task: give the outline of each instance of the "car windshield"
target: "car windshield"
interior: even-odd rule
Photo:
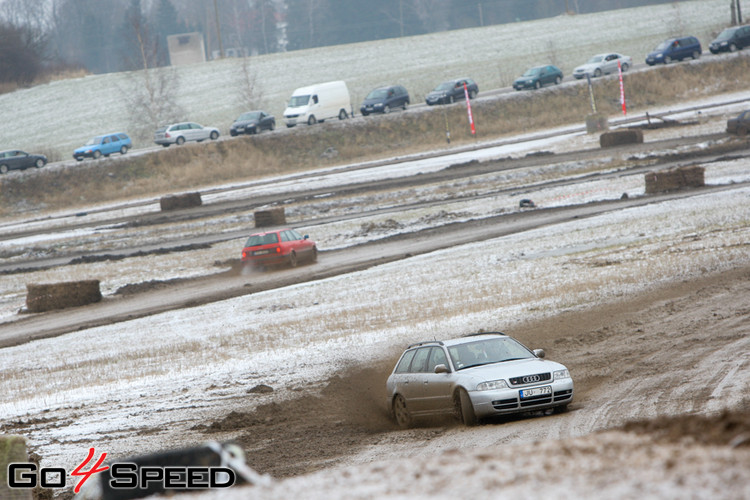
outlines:
[[[730,39],[738,28],[736,27],[734,28],[728,28],[721,32],[717,38],[716,39],[717,41],[721,41]]]
[[[102,137],[94,137],[85,143],[85,146],[88,146],[100,144],[102,140]]]
[[[271,244],[278,243],[278,233],[268,233],[266,234],[259,234],[251,235],[247,241],[244,247],[250,247]]]
[[[379,99],[383,98],[387,96],[388,89],[375,89],[367,95],[366,99]]]
[[[454,83],[452,82],[444,82],[437,86],[434,90],[437,91],[443,91],[450,90],[454,87]]]
[[[251,112],[244,113],[236,120],[239,121],[256,120],[260,119],[260,117],[261,113],[258,111],[255,111]]]
[[[307,105],[310,99],[310,95],[299,95],[295,96],[292,96],[289,103],[289,107],[299,107]]]
[[[523,74],[523,76],[528,77],[535,76],[539,74],[541,70],[541,68],[540,67],[537,67],[529,69]]]
[[[604,56],[602,55],[596,55],[598,56],[594,56],[587,61],[589,63],[596,63],[601,62],[604,60]]]
[[[535,358],[534,354],[521,344],[515,340],[509,337],[499,337],[495,338],[485,339],[448,347],[449,353],[454,366],[459,370],[477,366],[504,362],[519,359]]]

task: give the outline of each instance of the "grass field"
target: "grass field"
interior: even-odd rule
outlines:
[[[635,61],[642,62],[646,53],[664,38],[682,33],[695,35],[706,45],[730,19],[726,0],[694,0],[656,6],[583,15],[571,15],[535,21],[471,29],[253,57],[248,61],[257,76],[261,107],[280,117],[293,88],[317,82],[338,79],[348,82],[355,110],[368,91],[380,84],[400,82],[410,90],[413,102],[420,102],[425,94],[442,80],[462,75],[472,76],[483,90],[505,86],[531,65],[550,62],[558,64],[566,75],[596,52],[611,50],[631,55]],[[69,158],[73,150],[95,134],[125,130],[138,138],[135,147],[150,145],[149,131],[143,129],[143,123],[132,123],[123,94],[129,93],[140,77],[129,72],[67,79],[0,95],[0,116],[14,117],[0,122],[0,149],[19,148],[47,154],[54,159]],[[177,101],[184,114],[183,118],[218,127],[226,134],[232,121],[242,112],[242,61],[234,58],[176,68],[179,84]]]

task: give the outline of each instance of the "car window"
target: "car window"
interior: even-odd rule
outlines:
[[[296,231],[294,230],[290,230],[290,232],[292,235],[294,240],[300,240],[304,239],[302,235]]]
[[[261,234],[251,235],[247,241],[245,247],[259,246],[262,245],[278,243],[278,237],[277,233],[269,233],[265,234]]]
[[[416,351],[415,349],[408,351],[403,355],[396,368],[395,373],[409,373],[411,363]]]
[[[448,366],[447,358],[443,349],[439,347],[432,347],[431,353],[428,364],[428,372],[434,373],[436,365],[442,364]]]
[[[102,141],[102,144],[107,144],[111,142],[111,138],[108,136],[109,137],[105,137]]]
[[[423,347],[418,349],[412,361],[410,371],[416,373],[424,373],[428,371],[428,362],[430,355],[431,347]]]
[[[121,140],[127,140],[128,138],[127,134],[123,133],[122,133],[118,135]]]
[[[292,241],[293,239],[291,234],[290,231],[286,230],[286,231],[281,232],[281,241],[283,242]]]

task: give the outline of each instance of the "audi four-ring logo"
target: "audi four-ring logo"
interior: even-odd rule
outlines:
[[[524,376],[522,379],[523,383],[528,383],[539,382],[542,378],[538,375],[534,375],[530,376]]]

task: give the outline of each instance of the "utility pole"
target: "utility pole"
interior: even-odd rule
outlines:
[[[482,3],[478,3],[479,24],[481,28],[482,27],[484,26],[483,16],[483,12]]]
[[[217,36],[219,45],[220,57],[222,60],[224,57],[224,52],[221,34],[220,22],[219,21],[218,0],[214,0],[215,14],[216,24]]]

